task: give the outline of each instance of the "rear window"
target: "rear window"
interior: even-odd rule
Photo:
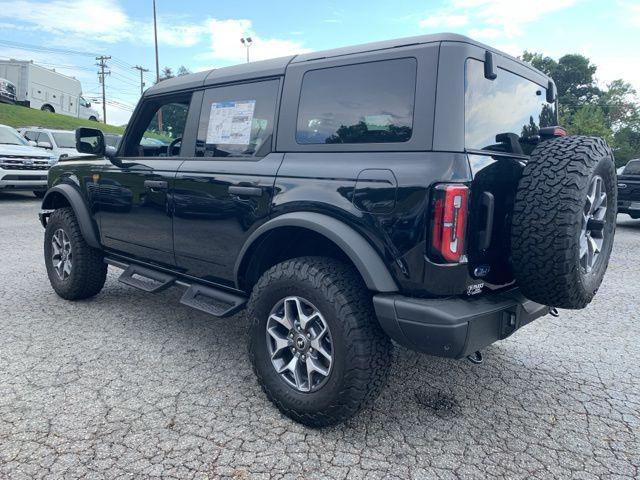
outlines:
[[[640,175],[640,160],[635,160],[629,162],[624,169],[622,173],[624,175]]]
[[[555,105],[546,101],[546,88],[511,72],[498,68],[497,79],[491,80],[484,78],[484,62],[468,58],[466,64],[465,87],[465,144],[467,149],[499,151],[522,154],[529,154],[534,146],[540,128],[557,125],[557,119]],[[515,138],[521,147],[514,152],[504,135],[499,140],[495,137],[501,134],[510,134],[511,138]]]
[[[410,139],[412,134],[417,62],[413,57],[308,71],[303,77],[297,124],[296,140],[298,144],[340,144],[406,142]]]

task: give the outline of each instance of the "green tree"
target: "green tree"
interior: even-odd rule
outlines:
[[[568,128],[568,133],[572,135],[584,135],[603,137],[607,142],[611,142],[613,137],[611,129],[606,125],[605,116],[602,109],[596,105],[585,104],[573,115],[572,122]]]

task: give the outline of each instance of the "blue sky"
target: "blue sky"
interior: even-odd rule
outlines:
[[[581,52],[599,66],[597,77],[602,84],[617,78],[624,78],[640,90],[640,0],[443,0],[437,1],[379,0],[339,2],[333,1],[260,1],[248,0],[229,2],[190,0],[173,1],[157,0],[159,21],[160,65],[177,69],[181,64],[194,71],[239,63],[245,61],[245,50],[239,40],[242,35],[252,36],[251,59],[260,59],[392,38],[447,31],[465,34],[515,55],[525,50],[538,51],[557,58],[565,53]],[[139,96],[138,74],[130,66],[141,65],[152,70],[146,76],[147,87],[154,79],[154,67],[151,0],[102,0],[0,1],[0,59],[11,57],[36,61],[79,78],[88,97],[97,99],[99,90],[92,53],[112,55],[111,67],[113,75],[107,78],[107,93],[112,102],[108,107],[108,123],[125,123]]]

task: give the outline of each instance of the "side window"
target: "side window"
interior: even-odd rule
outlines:
[[[213,88],[206,91],[204,96],[196,146],[196,157],[261,157],[270,152],[278,93],[279,80],[270,80],[251,83]]]
[[[411,138],[412,132],[416,81],[417,61],[413,58],[391,60],[343,66],[310,71],[303,76],[297,123],[296,140],[298,144],[340,144],[406,142]]]
[[[31,131],[27,131],[24,133],[24,137],[28,140],[32,141],[37,142],[38,132]]]
[[[470,58],[466,60],[465,79],[465,143],[467,149],[486,150],[529,155],[537,143],[536,138],[540,128],[558,125],[555,104],[546,102],[546,89],[540,85],[502,68],[498,68],[496,78],[491,80],[484,78],[484,62]],[[520,147],[514,150],[513,145]]]
[[[140,116],[133,121],[137,127],[133,131],[131,136],[128,140],[124,156],[160,157],[179,156],[191,99],[191,93],[168,97],[146,100]]]

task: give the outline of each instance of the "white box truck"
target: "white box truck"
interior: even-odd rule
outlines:
[[[31,108],[92,120],[99,120],[98,112],[92,108],[90,103],[82,97],[82,89],[80,81],[73,77],[67,76],[53,70],[47,69],[30,61],[12,60],[0,60],[0,77],[6,79],[14,84],[16,89],[16,102]]]

